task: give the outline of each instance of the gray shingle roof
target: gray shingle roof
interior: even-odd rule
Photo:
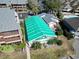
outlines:
[[[10,10],[9,8],[0,8],[0,32],[10,31],[14,30],[18,30],[19,26],[18,22],[17,24],[16,22],[15,13],[14,15],[14,10]]]
[[[5,3],[6,4],[10,3],[15,4],[25,4],[29,2],[26,0],[0,0],[0,3]]]
[[[76,31],[79,27],[79,17],[76,17],[72,18],[66,18],[65,17],[64,22],[66,22]]]

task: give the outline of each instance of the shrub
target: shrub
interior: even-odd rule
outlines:
[[[59,26],[56,30],[56,34],[58,35],[62,35],[63,33],[63,31]]]
[[[60,11],[59,13],[58,11],[57,16],[59,19],[63,19],[63,15],[64,16]]]
[[[61,40],[57,40],[57,45],[62,45],[62,41]]]
[[[26,45],[23,43],[22,42],[19,46],[19,48],[25,48]]]
[[[73,38],[73,34],[69,32],[67,34],[67,38],[69,39]]]
[[[23,43],[21,43],[18,45],[13,46],[15,47],[15,51],[20,51],[27,46]]]
[[[63,31],[65,32],[64,35],[69,39],[73,38],[73,34],[69,32],[66,30]]]
[[[41,43],[39,42],[34,42],[31,47],[31,48],[36,49],[41,49]]]
[[[62,45],[62,41],[57,39],[51,39],[49,40],[48,40],[47,44],[53,44]]]
[[[53,41],[55,40],[51,39],[49,40],[48,40],[47,44],[53,44],[55,42]]]

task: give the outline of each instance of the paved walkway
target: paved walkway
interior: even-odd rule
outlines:
[[[79,58],[79,40],[75,39],[74,40],[73,46],[76,53],[76,57]]]

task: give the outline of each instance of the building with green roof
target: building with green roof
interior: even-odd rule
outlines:
[[[29,42],[32,43],[35,41],[46,42],[49,38],[56,37],[55,32],[51,29],[49,27],[41,17],[37,16],[28,16],[30,17],[26,18],[24,23],[25,25],[26,39],[28,39]]]

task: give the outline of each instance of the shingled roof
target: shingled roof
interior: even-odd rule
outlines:
[[[0,3],[9,4],[9,3],[16,4],[25,4],[29,2],[26,0],[0,0]]]
[[[10,10],[9,8],[0,8],[0,32],[4,32],[9,31],[18,30],[19,29],[19,25],[16,21],[15,15],[14,11],[15,12],[14,10]]]
[[[66,18],[64,19],[64,23],[66,23],[67,27],[69,27],[73,29],[75,32],[79,27],[79,17],[75,17],[73,18]]]

